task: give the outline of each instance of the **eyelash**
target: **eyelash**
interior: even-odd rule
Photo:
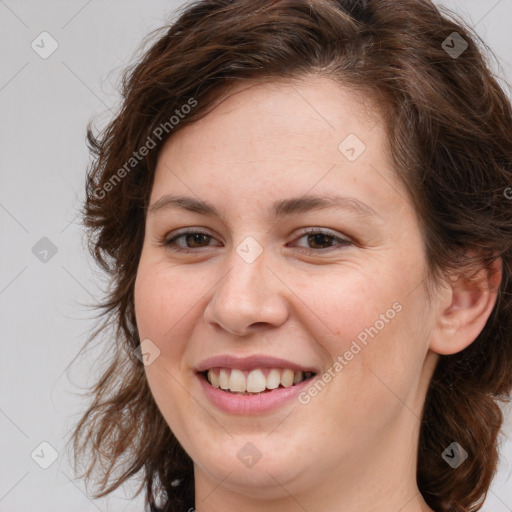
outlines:
[[[213,238],[213,236],[205,232],[192,230],[185,230],[173,236],[173,237],[162,240],[160,244],[175,252],[188,253],[196,252],[196,250],[202,248],[197,248],[193,249],[189,248],[183,248],[176,245],[175,241],[187,235],[205,235]],[[339,242],[341,247],[346,246],[353,245],[352,241],[348,239],[338,237],[327,231],[315,228],[308,228],[300,233],[299,239],[309,235],[321,235]],[[298,251],[301,252],[310,254],[313,252],[322,252],[334,250],[332,247],[321,249],[303,249]]]

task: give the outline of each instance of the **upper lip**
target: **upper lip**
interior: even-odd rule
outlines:
[[[266,355],[256,355],[241,358],[230,355],[220,355],[203,360],[196,367],[196,372],[203,372],[215,367],[245,370],[251,370],[259,368],[277,368],[290,369],[296,371],[300,371],[318,373],[317,370],[310,366],[297,363],[287,360]]]

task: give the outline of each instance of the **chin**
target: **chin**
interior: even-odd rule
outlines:
[[[224,446],[218,444],[215,451],[205,445],[203,454],[208,453],[207,457],[200,455],[192,458],[199,464],[194,463],[195,467],[208,474],[213,481],[220,482],[233,490],[248,496],[254,495],[255,498],[264,496],[270,499],[275,499],[283,496],[284,491],[281,486],[296,480],[303,474],[307,474],[308,468],[299,466],[303,457],[296,451],[297,444],[292,441],[285,445],[276,432],[272,435],[277,437],[271,442],[268,438],[268,432],[259,435],[245,436],[244,435],[229,437],[226,441]]]
[[[289,489],[289,483],[297,479],[300,473],[306,472],[290,464],[289,460],[284,456],[279,460],[266,460],[262,458],[250,468],[241,463],[236,455],[224,459],[222,463],[214,459],[203,460],[201,464],[202,471],[207,473],[212,482],[222,482],[223,486],[234,492],[241,494],[250,498],[274,500],[289,496],[283,488]],[[194,464],[196,472],[198,465]]]

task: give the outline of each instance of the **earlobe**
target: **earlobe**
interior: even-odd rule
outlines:
[[[452,299],[440,304],[435,334],[431,340],[430,347],[432,351],[442,355],[448,355],[457,353],[463,350],[475,340],[483,329],[492,312],[497,299],[498,291],[502,276],[502,264],[501,259],[496,259],[490,266],[483,268],[471,277],[461,275],[449,284],[451,291],[447,296]]]

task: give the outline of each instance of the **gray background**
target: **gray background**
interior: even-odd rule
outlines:
[[[86,124],[93,117],[104,123],[119,104],[116,83],[120,71],[131,61],[142,38],[165,21],[183,1],[66,0],[30,1],[0,0],[1,63],[0,68],[0,137],[1,159],[0,222],[2,233],[0,272],[0,296],[2,356],[0,360],[0,512],[142,511],[142,499],[130,499],[130,487],[118,491],[107,499],[91,501],[82,482],[75,480],[65,450],[67,433],[85,406],[79,395],[83,386],[92,381],[91,359],[97,351],[93,350],[69,368],[94,323],[92,312],[85,305],[95,303],[104,282],[97,268],[88,259],[77,215],[83,198],[84,175],[89,159],[84,141]],[[512,83],[512,0],[438,1],[454,9],[473,25],[498,56],[500,68],[494,70]],[[486,512],[512,512],[512,418],[509,410],[503,440],[501,465],[483,508]],[[49,58],[43,59],[32,49],[31,43],[44,30],[58,42],[58,48]],[[47,237],[57,250],[56,254],[40,252],[37,258],[32,249],[37,242],[45,249],[43,237]],[[40,442],[51,443],[59,456],[47,470],[37,465],[51,462],[51,450]]]

